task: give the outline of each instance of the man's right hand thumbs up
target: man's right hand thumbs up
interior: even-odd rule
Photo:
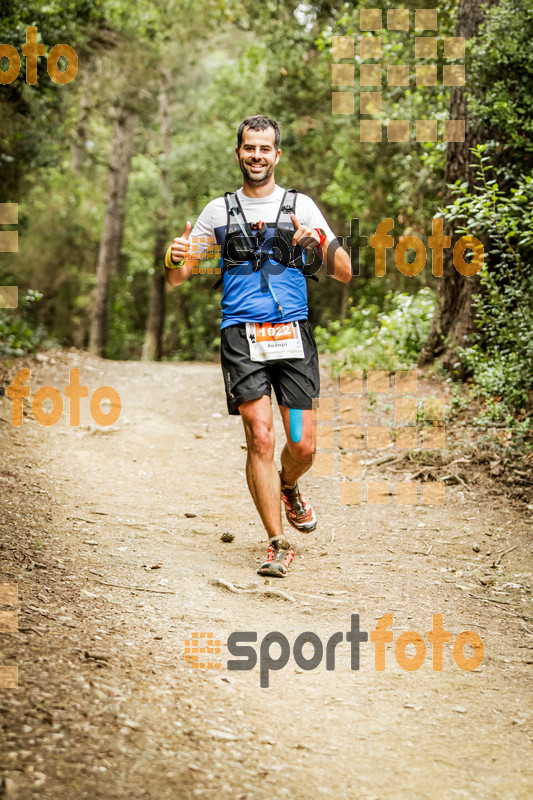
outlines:
[[[189,240],[192,227],[190,221],[187,221],[185,229],[182,236],[174,239],[171,246],[171,257],[173,262],[178,263],[185,260],[190,249],[190,244]]]

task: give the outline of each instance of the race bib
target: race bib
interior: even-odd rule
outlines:
[[[246,323],[246,334],[248,341],[251,360],[260,362],[278,359],[295,359],[304,358],[304,352],[299,321],[284,323]]]

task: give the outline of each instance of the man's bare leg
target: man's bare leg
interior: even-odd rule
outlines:
[[[294,442],[291,437],[290,424],[290,409],[284,406],[279,406],[285,430],[287,441],[283,448],[281,455],[281,464],[282,468],[281,477],[283,483],[292,488],[301,476],[307,472],[311,465],[314,452],[312,429],[313,414],[312,410],[302,410],[302,435],[299,442]]]
[[[243,420],[247,443],[246,475],[249,489],[264,526],[270,539],[283,536],[281,516],[280,479],[274,461],[275,440],[271,400],[267,395],[257,399],[239,405],[239,411]]]
[[[291,526],[304,533],[309,533],[316,529],[317,523],[316,515],[311,505],[304,497],[298,485],[298,480],[311,466],[314,451],[313,440],[313,410],[298,410],[292,412],[301,415],[302,429],[298,432],[299,440],[295,442],[291,433],[291,410],[286,407],[280,407],[287,439],[281,455],[282,468],[281,473],[281,492],[287,519]]]

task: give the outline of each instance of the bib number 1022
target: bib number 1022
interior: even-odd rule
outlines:
[[[262,341],[271,340],[289,339],[294,338],[294,331],[291,323],[282,323],[274,325],[256,325],[256,338],[258,342]]]

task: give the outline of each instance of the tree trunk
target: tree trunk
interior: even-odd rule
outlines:
[[[154,271],[151,282],[149,304],[142,355],[142,360],[162,360],[162,340],[165,317],[165,293],[166,281],[163,266],[166,249],[168,245],[168,236],[160,229],[156,234],[154,246]]]
[[[339,310],[339,319],[342,323],[346,316],[348,302],[350,294],[350,282],[346,283],[343,283],[341,288]]]
[[[85,71],[81,77],[81,88],[78,118],[74,133],[74,139],[71,148],[71,166],[73,170],[77,175],[81,175],[83,164],[85,157],[88,133],[88,129],[90,106],[90,90],[91,86],[90,71]]]
[[[151,282],[149,305],[142,356],[142,360],[161,360],[162,354],[162,340],[165,316],[165,290],[166,282],[163,267],[164,259],[169,237],[169,210],[171,203],[171,198],[169,174],[169,166],[172,144],[170,130],[170,94],[172,75],[169,67],[162,63],[160,75],[159,107],[162,161],[160,173],[160,182],[161,200],[156,219],[156,228],[154,248],[154,269]]]
[[[424,365],[438,358],[446,369],[458,368],[457,347],[464,345],[465,338],[473,329],[473,318],[472,297],[479,289],[479,276],[466,277],[460,274],[453,265],[453,247],[444,250],[443,273],[438,285],[435,311],[430,332],[419,358],[419,364]],[[473,159],[470,149],[482,141],[482,133],[469,118],[464,87],[454,87],[451,94],[450,119],[465,119],[465,142],[448,142],[447,147],[445,173],[445,185],[453,184],[458,180],[468,183],[470,190],[475,184],[475,174],[469,165]],[[476,36],[483,18],[480,0],[460,0],[455,36],[467,39]],[[453,199],[447,188],[443,204],[448,205]],[[453,231],[444,229],[444,234],[452,236],[453,245]],[[486,5],[494,4],[494,0],[490,0]]]
[[[104,356],[108,335],[108,320],[109,280],[112,273],[118,267],[123,238],[126,197],[135,135],[136,115],[126,108],[120,108],[115,119],[114,133],[110,157],[103,229],[100,243],[94,308],[90,334],[89,351],[95,355]]]

